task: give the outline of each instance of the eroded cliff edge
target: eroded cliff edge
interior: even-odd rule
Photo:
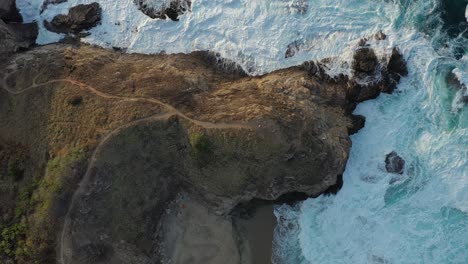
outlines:
[[[161,55],[127,54],[81,44],[58,44],[39,47],[15,55],[17,48],[9,48],[1,54],[0,73],[0,199],[1,225],[0,260],[7,263],[157,263],[167,261],[174,263],[250,263],[250,258],[230,212],[238,205],[256,199],[274,201],[286,195],[314,196],[337,189],[336,184],[344,170],[351,145],[349,136],[363,126],[364,119],[351,114],[357,102],[374,98],[381,92],[392,92],[401,75],[405,74],[404,62],[397,49],[384,58],[378,58],[364,42],[357,49],[352,65],[356,77],[337,76],[333,78],[325,74],[327,61],[313,62],[255,77],[248,76],[237,65],[210,52],[195,52],[191,54]],[[12,34],[5,35],[12,47],[20,40]]]
[[[208,52],[197,52],[187,55],[152,55],[124,54],[91,46],[58,44],[45,46],[11,56],[1,66],[0,112],[2,153],[2,182],[11,189],[1,194],[11,196],[2,200],[3,223],[19,222],[24,224],[12,250],[26,251],[20,259],[39,259],[49,263],[55,258],[64,263],[155,263],[164,257],[173,258],[177,255],[161,251],[162,235],[170,224],[164,221],[167,208],[201,208],[194,211],[212,219],[213,225],[224,226],[221,233],[207,231],[206,240],[187,247],[207,246],[211,253],[206,257],[215,259],[226,250],[237,256],[232,263],[238,263],[242,258],[229,214],[236,205],[253,199],[274,200],[285,194],[300,193],[310,196],[319,195],[335,184],[344,170],[351,145],[349,134],[363,124],[350,114],[355,105],[356,84],[344,77],[333,79],[323,74],[320,64],[310,63],[256,77],[247,76],[234,64]],[[231,238],[221,243],[216,239],[227,236]],[[178,230],[174,239],[182,239]]]

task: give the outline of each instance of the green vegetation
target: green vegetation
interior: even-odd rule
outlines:
[[[22,218],[21,221],[10,226],[6,227],[0,227],[1,229],[0,238],[1,236],[0,245],[0,252],[8,256],[17,258],[25,256],[28,254],[28,250],[25,245],[26,227],[26,222],[24,218]]]
[[[15,211],[15,215],[13,221],[9,224],[4,226],[0,226],[0,254],[3,254],[13,258],[18,259],[29,255],[29,251],[26,245],[27,221],[26,217],[27,213],[31,208],[31,197],[32,193],[38,184],[35,181],[20,188],[18,196],[19,200],[16,205]]]
[[[28,237],[26,242],[27,246],[31,248],[37,259],[47,255],[53,245],[50,245],[55,238],[55,228],[58,223],[56,217],[52,215],[52,211],[56,205],[57,198],[66,186],[67,176],[73,175],[72,170],[72,166],[85,158],[85,152],[79,149],[73,149],[66,154],[58,156],[48,162],[46,170],[45,177],[41,180],[31,198],[34,207],[34,211],[29,219]]]
[[[73,175],[72,168],[75,164],[85,158],[85,152],[79,149],[73,149],[65,154],[59,155],[53,159],[49,160],[46,169],[45,176],[39,180],[32,180],[28,183],[23,183],[21,188],[18,191],[14,217],[11,223],[0,225],[0,255],[5,255],[10,257],[21,263],[43,263],[43,260],[47,259],[53,251],[57,221],[56,217],[51,215],[59,196],[67,186],[67,176]],[[13,168],[12,172],[16,172]]]
[[[214,145],[206,134],[205,134],[197,132],[190,134],[190,143],[192,147],[191,156],[198,162],[199,166],[203,167],[204,166],[208,164],[212,159],[214,155]]]

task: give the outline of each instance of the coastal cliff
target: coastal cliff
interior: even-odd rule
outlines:
[[[15,38],[11,38],[8,50],[2,52],[3,59],[0,65],[0,198],[1,226],[0,260],[9,263],[154,263],[170,261],[174,263],[230,263],[251,263],[242,246],[243,236],[233,223],[236,217],[232,213],[237,206],[259,200],[272,202],[316,196],[338,190],[351,147],[350,134],[357,132],[364,124],[364,118],[350,114],[358,102],[374,98],[382,92],[391,92],[403,71],[392,68],[403,60],[397,50],[387,58],[377,58],[370,47],[358,47],[354,60],[356,77],[328,76],[325,72],[326,62],[312,62],[260,76],[249,76],[236,64],[212,52],[200,51],[189,54],[157,55],[129,54],[79,43],[46,45],[15,54]],[[370,76],[381,76],[368,84],[361,84],[357,78],[366,78]]]

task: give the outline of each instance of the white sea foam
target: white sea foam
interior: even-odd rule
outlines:
[[[460,60],[443,57],[434,50],[428,37],[404,28],[395,29],[395,23],[401,23],[400,18],[385,27],[393,29],[393,43],[402,47],[410,70],[409,76],[402,79],[398,92],[392,95],[382,95],[377,99],[360,104],[356,110],[356,114],[366,115],[366,127],[352,137],[353,146],[344,176],[344,187],[336,197],[323,197],[307,200],[297,209],[280,207],[275,211],[279,219],[287,219],[293,229],[286,233],[287,226],[281,225],[277,231],[299,237],[297,243],[291,242],[292,236],[277,235],[277,251],[285,263],[388,263],[397,264],[424,263],[437,264],[468,263],[468,182],[468,112],[465,105],[458,105],[458,111],[453,111],[452,103],[457,101],[457,94],[449,89],[445,81],[447,73],[455,67],[454,73],[462,83],[466,83],[467,69],[466,55]],[[396,150],[406,161],[407,167],[404,176],[393,175],[386,172],[384,166],[385,154]],[[284,252],[296,252],[294,258]]]
[[[409,76],[402,79],[398,92],[359,105],[355,113],[367,116],[366,127],[353,137],[353,146],[344,176],[344,188],[334,197],[322,197],[308,200],[296,208],[281,206],[275,211],[281,225],[277,228],[275,247],[278,258],[288,263],[378,263],[407,264],[420,263],[468,264],[468,111],[466,106],[454,112],[452,106],[456,93],[448,88],[445,82],[446,74],[453,69],[458,79],[465,85],[468,68],[466,56],[459,60],[444,57],[432,48],[430,37],[417,31],[414,25],[436,6],[432,0],[399,1],[359,0],[309,0],[305,14],[298,0],[278,0],[263,1],[241,0],[194,0],[192,11],[180,17],[180,21],[153,20],[142,14],[131,0],[97,0],[103,8],[103,20],[101,25],[91,30],[86,42],[108,47],[114,46],[127,48],[129,52],[157,53],[163,51],[168,53],[189,52],[196,50],[212,50],[239,63],[254,75],[301,63],[306,60],[337,57],[330,70],[332,74],[348,71],[340,63],[349,59],[358,40],[382,30],[389,35],[388,40],[371,43],[379,54],[385,54],[395,45],[399,45],[408,62]],[[38,14],[42,1],[16,0],[27,21],[38,20],[41,26],[38,42],[42,44],[57,41],[62,36],[46,31],[42,26],[42,21],[52,19],[56,14],[65,13],[73,5],[94,2],[93,0],[72,0],[49,8],[42,14]],[[385,154],[396,150],[406,161],[407,167],[403,177],[384,172]],[[300,41],[300,51],[292,58],[285,59],[286,46],[295,41]],[[404,15],[400,10],[398,2],[414,3]]]
[[[41,0],[17,0],[21,12],[28,21],[36,20],[40,23],[39,45],[57,41],[61,36],[48,31],[42,26],[43,20],[51,20],[55,15],[66,13],[71,6],[97,1],[103,7],[103,18],[102,25],[90,30],[91,35],[83,40],[90,43],[108,47],[124,47],[130,52],[155,53],[163,51],[169,53],[190,52],[196,50],[209,50],[220,52],[222,56],[239,62],[243,68],[254,74],[259,74],[285,67],[295,65],[308,60],[339,56],[349,57],[354,46],[361,37],[371,35],[380,30],[387,30],[389,16],[396,16],[399,12],[390,4],[383,4],[377,7],[369,2],[357,0],[319,0],[309,1],[308,11],[304,13],[298,11],[303,5],[300,1],[280,0],[261,1],[241,0],[193,0],[192,11],[181,16],[179,23],[169,20],[151,19],[138,10],[132,0],[73,0],[57,5],[51,5],[40,15]],[[304,44],[299,52],[292,58],[285,58],[285,53],[288,45],[295,40],[303,40]],[[391,35],[388,45],[395,40]]]

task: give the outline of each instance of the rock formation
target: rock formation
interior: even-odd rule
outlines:
[[[164,0],[160,1],[156,0],[134,0],[134,2],[143,13],[148,16],[154,19],[156,18],[161,19],[166,19],[167,17],[174,21],[178,21],[180,16],[186,13],[191,11],[192,0]]]
[[[398,155],[395,151],[392,151],[392,152],[386,155],[385,162],[385,167],[387,171],[387,172],[399,174],[403,174],[405,166],[405,160]]]
[[[16,4],[15,0],[2,0],[0,3],[0,17],[4,22],[9,23],[19,23],[23,22],[23,20],[17,8],[16,9]]]
[[[93,3],[89,4],[83,4],[72,7],[67,15],[58,15],[53,18],[52,21],[44,21],[44,26],[50,31],[57,32],[55,33],[77,34],[83,31],[89,30],[99,24],[101,20],[102,11],[100,5],[97,3]]]
[[[49,5],[55,5],[63,3],[69,1],[67,0],[44,0],[43,4],[41,8],[41,13],[48,8]]]
[[[247,75],[238,65],[211,52],[194,52],[190,54],[158,55],[127,54],[81,44],[71,45],[61,43],[39,47],[21,53],[5,55],[0,64],[0,225],[0,262],[39,263],[156,263],[163,261],[174,263],[219,263],[222,258],[227,263],[250,263],[249,254],[242,241],[246,238],[235,224],[234,208],[255,201],[284,201],[286,197],[305,198],[339,191],[351,144],[349,136],[364,126],[365,118],[351,114],[357,102],[374,98],[405,73],[402,57],[396,50],[388,63],[367,47],[358,48],[352,64],[356,74],[352,77],[327,75],[325,69],[327,61],[313,62],[255,77]],[[45,25],[52,31],[76,35],[99,23],[101,10],[97,3],[73,7],[67,15],[59,15]],[[14,52],[19,48],[18,33],[25,30],[0,22],[1,54]],[[404,163],[396,154],[387,156],[389,168],[398,174],[403,171]],[[177,19],[165,10],[164,15]],[[171,5],[177,15],[182,12]]]
[[[190,259],[197,244],[208,243],[222,252],[237,252],[233,259],[246,259],[244,252],[233,247],[241,236],[233,226],[229,214],[236,205],[258,199],[273,201],[288,193],[302,193],[304,197],[337,192],[339,188],[334,186],[343,173],[351,145],[349,135],[363,126],[363,118],[350,115],[355,103],[348,99],[348,79],[337,80],[320,74],[321,66],[299,66],[256,77],[247,76],[229,61],[224,61],[213,53],[197,52],[187,55],[130,55],[88,46],[75,47],[62,44],[45,46],[17,55],[2,65],[3,76],[0,115],[2,141],[20,144],[30,160],[19,159],[19,164],[28,163],[35,171],[25,170],[18,183],[28,186],[35,180],[50,182],[35,188],[35,201],[22,216],[29,221],[21,245],[32,245],[41,241],[43,247],[35,247],[27,257],[44,261],[52,257],[72,263],[102,262],[107,263],[149,262],[166,258],[172,259],[175,255],[167,251],[171,244],[184,245],[184,235],[174,231],[171,223],[205,226],[194,246],[179,249],[184,253],[178,257]],[[204,212],[205,218],[185,220],[164,215],[168,207],[180,212]],[[220,226],[206,226],[204,220],[223,222]],[[54,243],[61,245],[57,255],[51,254]],[[55,227],[65,223],[58,240]],[[55,192],[42,189],[53,183]],[[233,237],[230,243],[221,237]]]
[[[11,0],[5,0],[0,3],[0,58],[17,51],[26,49],[34,45],[38,34],[38,28],[36,23],[28,23],[24,24],[22,23],[23,19],[16,8],[15,1]]]

